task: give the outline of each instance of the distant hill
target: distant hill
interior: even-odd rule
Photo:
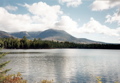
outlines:
[[[87,44],[96,43],[103,43],[101,42],[95,41],[84,38],[77,38],[73,36],[66,32],[67,31],[62,30],[48,29],[49,30],[42,31],[26,32],[27,31],[17,32],[12,33],[8,34],[18,38],[23,38],[23,36],[25,36],[29,39],[40,38],[43,40],[60,41],[62,42],[67,41],[77,43],[83,43]]]
[[[13,36],[6,32],[2,31],[0,31],[0,38],[8,38],[13,37]]]

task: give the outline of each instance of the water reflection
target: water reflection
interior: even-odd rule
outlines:
[[[19,50],[19,52],[35,52],[33,53],[17,54],[10,54],[3,58],[5,59],[2,60],[11,60],[11,63],[6,67],[9,68],[13,68],[13,70],[8,73],[10,73],[21,72],[24,76],[25,78],[29,80],[29,83],[33,83],[33,82],[37,81],[37,82],[44,79],[52,80],[53,79],[55,83],[96,83],[96,78],[97,76],[101,76],[103,81],[103,83],[113,83],[113,81],[120,81],[120,59],[120,55],[119,57],[120,51],[118,50],[93,50],[75,49],[52,49],[50,50]],[[15,51],[16,53],[16,50],[9,50],[13,52]],[[2,50],[5,51],[9,51],[7,50]],[[18,53],[18,50],[17,51]]]

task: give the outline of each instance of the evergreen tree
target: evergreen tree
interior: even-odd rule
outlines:
[[[4,83],[3,82],[5,78],[6,73],[11,69],[4,69],[4,67],[11,61],[5,61],[7,62],[0,63],[0,83]],[[1,55],[0,53],[0,58],[4,57],[6,54],[7,53],[2,53]]]

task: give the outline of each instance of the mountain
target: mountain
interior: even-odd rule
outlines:
[[[61,41],[67,41],[77,43],[103,43],[101,42],[94,41],[84,38],[77,38],[71,35],[65,31],[61,30],[49,29],[47,30],[46,30],[42,32],[38,35],[38,38],[40,38],[44,40],[48,40]]]
[[[60,41],[62,42],[67,41],[77,43],[86,43],[84,44],[88,43],[86,44],[95,43],[101,43],[103,42],[99,42],[87,39],[83,38],[77,38],[73,36],[66,32],[67,31],[61,30],[50,29],[43,31],[29,32],[24,31],[20,32],[9,33],[13,36],[19,38],[23,38],[23,36],[25,36],[29,39],[40,38],[43,40]]]
[[[8,33],[4,31],[0,31],[0,38],[7,38],[14,37]]]

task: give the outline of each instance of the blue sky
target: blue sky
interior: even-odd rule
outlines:
[[[26,31],[42,31],[48,29],[53,29],[64,30],[69,33],[78,38],[86,38],[94,40],[99,41],[114,43],[120,43],[120,1],[118,0],[0,0],[0,30],[7,31],[7,32]]]

